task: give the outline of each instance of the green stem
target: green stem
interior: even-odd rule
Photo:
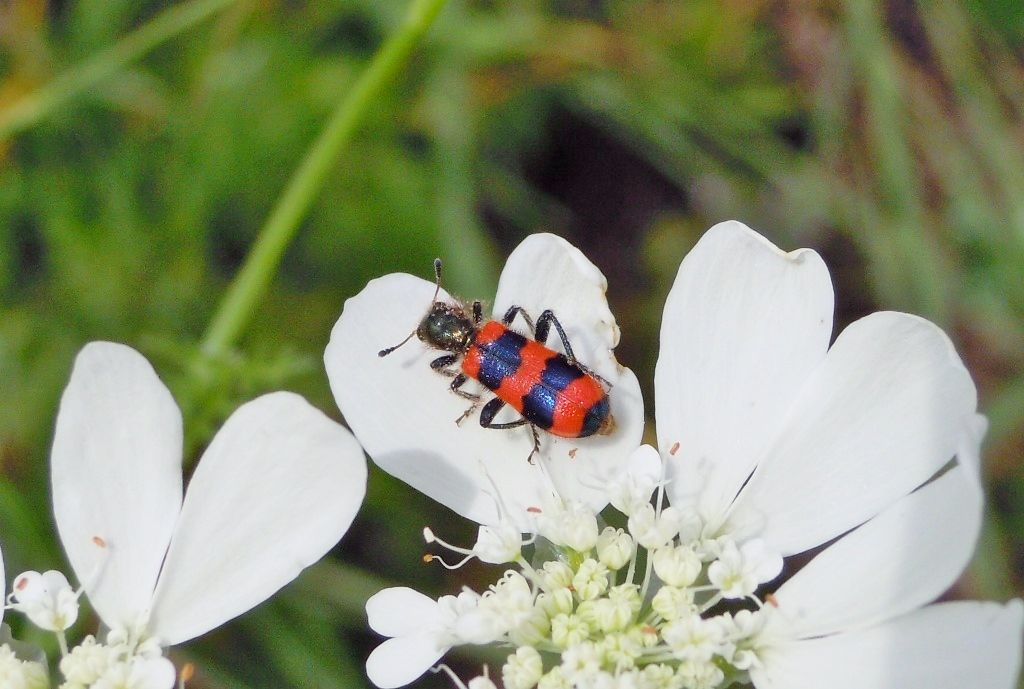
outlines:
[[[366,70],[341,100],[330,120],[295,172],[252,246],[245,263],[228,289],[201,343],[203,352],[212,357],[222,354],[235,343],[251,317],[255,306],[269,284],[285,251],[297,232],[299,225],[336,162],[379,94],[392,83],[444,5],[446,0],[413,0],[401,27],[380,47]]]
[[[161,43],[204,20],[236,0],[191,0],[166,10],[120,40],[112,46],[62,73],[40,89],[29,94],[0,112],[0,141],[7,139],[31,126],[76,97],[92,88]]]

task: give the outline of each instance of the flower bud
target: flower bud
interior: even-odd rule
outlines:
[[[587,559],[581,564],[572,580],[572,585],[581,601],[595,599],[606,591],[608,587],[608,567],[593,559]]]
[[[606,527],[599,536],[596,547],[599,561],[613,571],[620,569],[628,563],[633,556],[633,539],[621,529],[616,529],[612,527]]]
[[[662,618],[668,621],[673,621],[683,617],[697,614],[697,608],[694,604],[693,592],[688,589],[671,586],[665,586],[660,588],[651,601],[652,609]]]
[[[653,552],[653,567],[659,578],[667,584],[676,587],[685,587],[691,585],[699,576],[702,570],[702,564],[696,552],[690,546],[678,546],[661,548]]]
[[[502,669],[502,678],[505,689],[531,689],[539,682],[543,674],[543,663],[539,652],[531,646],[520,646],[514,654],[509,655]]]

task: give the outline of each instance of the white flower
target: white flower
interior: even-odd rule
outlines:
[[[44,689],[49,686],[48,675],[45,665],[40,660],[45,661],[45,657],[41,652],[37,653],[34,647],[30,649],[26,644],[14,640],[7,625],[0,624],[0,687],[7,689]],[[3,556],[0,550],[0,600],[4,600],[6,584]],[[0,605],[0,623],[3,619],[5,606]],[[39,660],[26,658],[25,656],[38,656]]]
[[[738,547],[735,542],[730,541],[725,544],[717,558],[708,568],[708,577],[711,583],[719,589],[723,597],[727,599],[743,598],[753,594],[760,583],[771,581],[781,572],[783,564],[782,558],[776,553],[767,550],[763,541],[756,538],[747,541]]]
[[[1010,687],[1019,671],[1022,609],[1019,600],[1004,606],[963,602],[920,608],[950,586],[969,559],[980,522],[981,497],[975,474],[983,423],[976,415],[975,387],[947,337],[930,322],[903,313],[879,312],[853,323],[831,345],[833,294],[828,272],[818,254],[806,249],[786,254],[742,224],[730,221],[713,227],[684,260],[666,305],[655,383],[658,437],[670,478],[667,488],[673,505],[698,510],[710,535],[728,534],[740,544],[756,535],[781,556],[805,551],[864,524],[832,545],[776,592],[779,621],[763,633],[764,666],[750,672],[757,689],[814,687]],[[914,493],[956,455],[960,465]]]
[[[363,291],[346,302],[324,356],[327,370],[338,406],[368,454],[380,467],[476,523],[495,526],[507,518],[523,532],[533,532],[532,510],[549,503],[554,493],[567,503],[579,502],[598,512],[609,501],[604,483],[622,470],[623,458],[639,445],[644,422],[643,405],[636,376],[618,364],[612,352],[620,333],[605,299],[606,279],[576,248],[552,234],[529,236],[509,257],[494,300],[493,318],[500,319],[510,306],[520,305],[536,320],[545,309],[551,309],[563,325],[577,359],[611,384],[611,409],[616,428],[611,435],[570,440],[541,432],[541,455],[528,463],[533,441],[529,428],[498,430],[481,428],[476,417],[455,423],[471,403],[447,389],[451,379],[440,376],[427,365],[444,352],[429,349],[415,338],[386,358],[379,358],[378,350],[397,343],[418,326],[430,307],[435,285],[419,277],[395,273],[370,282]],[[563,348],[553,327],[546,345],[559,351]],[[516,418],[508,408],[497,417],[499,421]],[[524,322],[517,317],[512,328],[526,333]],[[439,299],[452,299],[442,289]],[[480,387],[466,384],[467,392]]]
[[[405,685],[417,678],[433,665],[454,645],[468,643],[487,643],[496,639],[503,632],[494,616],[479,610],[480,597],[467,591],[457,596],[444,596],[437,602],[409,588],[397,587],[383,590],[371,596],[366,605],[369,626],[382,635],[392,637],[373,650],[366,663],[367,674],[376,686],[386,689]]]
[[[8,599],[10,608],[26,615],[34,624],[42,629],[55,632],[64,631],[78,619],[78,597],[63,573],[53,570],[42,573],[30,571],[18,575],[13,584],[13,589]]]
[[[265,600],[333,546],[350,524],[365,492],[365,464],[360,448],[348,432],[292,393],[270,393],[242,406],[225,423],[202,456],[182,500],[182,423],[179,409],[147,361],[130,347],[111,343],[90,343],[80,352],[60,405],[52,454],[52,485],[57,526],[70,562],[102,621],[137,652],[145,651],[145,639],[158,639],[163,645],[181,643],[214,628]],[[110,686],[148,687],[146,676],[164,676],[167,668],[129,659],[108,669]]]
[[[976,469],[985,420],[976,414],[975,388],[947,337],[931,323],[905,314],[879,313],[852,324],[830,347],[832,296],[828,273],[817,254],[807,250],[786,254],[740,223],[725,223],[710,230],[684,261],[667,303],[655,387],[660,450],[623,446],[617,472],[547,473],[559,458],[541,453],[541,487],[516,479],[490,491],[432,454],[435,437],[420,427],[422,448],[389,456],[393,467],[416,460],[404,475],[415,474],[446,504],[466,515],[534,515],[541,546],[515,559],[534,599],[528,642],[501,629],[504,619],[528,615],[527,588],[517,579],[514,614],[485,614],[496,606],[479,604],[464,616],[503,644],[557,654],[553,665],[537,679],[512,661],[508,670],[514,683],[536,682],[538,689],[578,686],[712,689],[751,682],[758,689],[850,688],[893,689],[1010,689],[1021,663],[1022,602],[928,604],[951,585],[970,557],[980,524],[981,496]],[[457,640],[452,620],[440,626],[434,624],[379,630],[393,637],[387,687],[414,680]],[[626,516],[629,541],[610,556],[595,513],[609,503]],[[776,585],[783,558],[831,543],[790,579]],[[399,655],[395,650],[429,627],[430,652]],[[360,438],[386,435],[364,416]],[[397,619],[407,613],[396,599],[387,615]],[[494,513],[485,514],[481,494],[493,499]],[[480,435],[477,462],[491,445]],[[383,441],[371,440],[379,450],[398,452]],[[579,495],[597,479],[596,494]]]
[[[578,551],[586,551],[598,544],[599,530],[595,513],[592,509],[583,504],[574,502],[566,503],[559,500],[550,500],[537,518],[537,533],[556,545],[568,547]]]

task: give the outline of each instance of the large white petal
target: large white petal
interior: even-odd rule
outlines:
[[[527,460],[533,443],[528,428],[497,430],[480,428],[477,415],[455,424],[470,403],[447,390],[450,380],[430,370],[428,363],[444,352],[431,350],[415,339],[385,358],[377,357],[378,350],[401,341],[426,314],[434,288],[430,282],[399,273],[371,281],[363,291],[346,302],[324,357],[333,392],[345,419],[377,465],[462,515],[483,524],[497,525],[500,511],[494,494],[498,490],[511,519],[525,530],[529,524],[527,509],[548,502],[552,479],[562,497],[584,499],[597,508],[606,504],[599,480],[620,466],[639,442],[643,423],[642,403],[636,378],[628,369],[619,368],[609,350],[618,335],[603,295],[604,278],[578,251],[562,240],[547,235],[530,238],[512,256],[502,278],[501,299],[518,284],[529,299],[517,300],[536,318],[545,297],[565,327],[579,359],[612,382],[611,405],[618,426],[612,435],[574,440],[558,439],[543,433],[541,457],[532,465]],[[559,346],[553,330],[548,344]],[[473,381],[465,389],[480,390]],[[451,299],[443,290],[440,299]]]
[[[1012,689],[1020,669],[1022,637],[1022,607],[1020,599],[1004,605],[991,603],[957,602],[929,606],[881,625],[854,632],[791,642],[765,654],[764,667],[751,673],[756,689],[864,689]]]
[[[425,630],[431,628],[431,623],[439,621],[440,612],[438,602],[419,592],[407,587],[394,587],[381,590],[366,601],[366,609],[369,626],[381,635],[393,637]]]
[[[200,635],[262,602],[326,553],[348,529],[365,495],[366,467],[362,451],[349,432],[293,393],[279,392],[262,396],[240,407],[215,436],[193,475],[156,591],[150,631],[169,645]]]
[[[421,676],[447,652],[447,647],[439,646],[436,637],[430,634],[416,635],[389,639],[374,649],[368,658],[366,664],[367,675],[374,684],[382,689],[392,689],[409,684]]]
[[[933,600],[951,586],[967,564],[973,551],[981,524],[982,498],[976,477],[966,475],[974,469],[957,466],[938,479],[899,501],[822,552],[775,592],[780,612],[790,618],[796,636],[809,637],[869,626],[910,611]]]
[[[822,365],[813,373],[783,426],[783,431],[736,501],[735,524],[764,524],[762,536],[784,554],[797,553],[822,543],[862,523],[927,480],[954,455],[963,432],[973,421],[976,398],[974,385],[948,338],[936,325],[913,315],[882,311],[858,320],[839,336]]]
[[[146,359],[128,346],[97,341],[84,347],[77,358],[58,413],[52,456],[52,485],[55,515],[60,536],[72,566],[94,607],[107,625],[132,625],[147,609],[181,504],[182,424],[180,410]],[[107,547],[99,547],[93,539],[100,537]]]
[[[673,504],[681,506],[696,499],[705,518],[717,523],[769,444],[778,433],[783,419],[806,378],[825,356],[832,328],[833,292],[828,271],[818,254],[806,249],[785,253],[742,223],[730,221],[712,227],[684,259],[665,306],[655,381],[655,409],[659,446],[664,454],[676,447],[676,453],[666,456],[672,482],[668,485]]]

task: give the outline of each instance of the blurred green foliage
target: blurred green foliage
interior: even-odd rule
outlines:
[[[185,405],[189,445],[196,455],[231,408],[264,390],[292,388],[334,413],[319,357],[344,300],[377,275],[400,270],[426,275],[434,255],[447,257],[449,287],[466,296],[492,294],[503,255],[529,231],[555,231],[575,241],[609,275],[610,297],[624,333],[620,358],[651,382],[661,305],[680,259],[703,230],[722,218],[741,218],[785,247],[817,247],[834,269],[841,325],[875,308],[908,310],[934,319],[950,332],[976,378],[991,425],[986,474],[995,499],[977,562],[961,588],[966,595],[1004,597],[1021,592],[1024,560],[1024,177],[1024,4],[994,0],[760,2],[640,0],[452,0],[396,87],[378,100],[325,183],[237,348],[212,360],[202,358],[198,343],[263,222],[332,110],[406,11],[402,0],[303,3],[237,0],[126,60],[125,66],[66,101],[42,108],[37,121],[0,141],[0,536],[10,572],[64,566],[49,518],[47,456],[57,402],[77,348],[93,338],[126,342],[145,351]],[[452,582],[420,562],[420,527],[429,523],[455,540],[470,540],[470,528],[382,473],[373,471],[367,506],[337,552],[267,605],[177,652],[200,667],[194,687],[337,687],[363,684],[362,659],[374,640],[363,629],[362,601],[383,584],[372,571],[440,594]],[[0,4],[0,116],[112,46],[165,9],[161,2],[11,0]]]

